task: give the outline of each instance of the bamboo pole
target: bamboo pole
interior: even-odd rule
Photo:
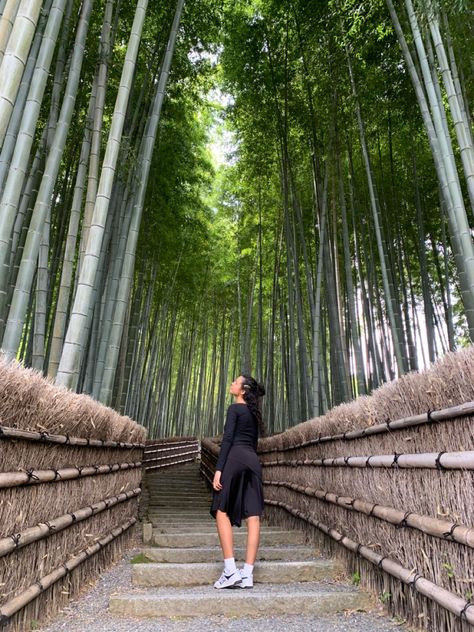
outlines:
[[[195,445],[191,443],[185,443],[183,444],[178,444],[175,446],[168,448],[158,448],[153,450],[149,450],[147,445],[145,448],[144,453],[145,456],[156,453],[161,453],[166,452],[186,449],[191,446],[197,451],[198,449],[198,444],[196,443]]]
[[[343,456],[334,458],[316,459],[263,461],[261,466],[289,466],[293,467],[306,466],[341,467],[376,468],[383,467],[387,468],[396,467],[405,469],[414,468],[423,468],[445,470],[455,470],[459,469],[474,470],[474,451],[446,452],[435,453],[416,453],[361,456]]]
[[[145,443],[132,443],[120,442],[109,440],[92,439],[79,437],[71,437],[68,435],[57,435],[46,432],[41,432],[21,430],[4,426],[0,426],[0,441],[3,439],[19,439],[29,441],[36,441],[44,443],[51,443],[65,445],[88,447],[107,448],[132,449],[145,448]]]
[[[67,528],[76,523],[98,514],[118,504],[136,497],[141,494],[141,488],[136,489],[116,495],[66,514],[44,523],[40,523],[21,532],[13,534],[0,539],[0,558],[17,549],[22,548],[34,542],[49,537],[52,533],[56,533]]]
[[[358,543],[323,523],[283,502],[265,499],[266,504],[283,508],[289,513],[301,519],[322,531],[331,538],[399,580],[408,585],[418,592],[459,617],[463,618],[471,624],[474,624],[474,603],[468,602],[447,590],[437,585],[418,574],[415,569],[409,570],[388,557],[377,553],[367,546]]]
[[[146,441],[146,447],[152,447],[156,445],[168,445],[172,444],[191,443],[200,441],[195,437],[186,437],[174,437],[169,440],[164,439],[160,440],[152,439]]]
[[[119,527],[113,530],[94,544],[70,558],[63,564],[33,584],[27,589],[4,604],[0,609],[0,626],[5,625],[13,615],[39,596],[43,592],[59,580],[102,549],[108,544],[121,535],[137,522],[137,518],[132,518]]]
[[[144,469],[148,471],[148,470],[160,468],[174,465],[187,462],[192,461],[194,460],[194,456],[190,458],[184,459],[176,461],[171,463],[167,463],[159,465],[145,467]]]
[[[162,456],[154,456],[150,458],[143,458],[143,464],[148,462],[157,460],[161,460],[178,456],[184,456],[192,454],[194,455],[197,454],[197,449],[192,450],[183,452],[181,451],[178,453],[174,452],[171,454],[166,454]],[[161,451],[153,451],[153,454],[157,452],[161,454]],[[145,457],[148,457],[149,453],[145,452]],[[168,452],[168,450],[165,451]]]
[[[341,496],[324,490],[300,485],[287,481],[273,481],[263,480],[264,485],[281,487],[337,505],[349,510],[372,516],[393,524],[398,528],[405,527],[411,527],[432,536],[456,542],[474,548],[474,528],[461,524],[418,514],[414,512],[404,511],[388,506],[349,497]]]
[[[0,14],[0,66],[3,59],[4,54],[12,30],[20,2],[20,0],[7,0]]]
[[[57,469],[35,470],[32,468],[26,471],[8,472],[0,473],[0,489],[15,487],[19,486],[62,481],[63,480],[71,480],[89,476],[113,473],[119,471],[138,468],[142,466],[141,462],[108,464],[92,466],[78,467],[72,467]]]
[[[314,438],[303,442],[297,445],[271,448],[260,448],[257,453],[261,454],[285,451],[337,440],[352,440],[386,432],[389,432],[429,423],[454,420],[460,417],[469,415],[474,413],[474,402],[471,401],[463,404],[436,411],[430,411],[416,415],[391,421],[388,420],[383,423],[352,431]]]
[[[208,483],[212,483],[214,471],[213,470],[205,461],[201,461],[201,472],[205,478],[210,482]]]

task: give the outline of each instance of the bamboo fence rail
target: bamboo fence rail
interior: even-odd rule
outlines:
[[[14,551],[30,544],[67,528],[73,524],[84,520],[116,505],[138,496],[141,492],[141,488],[137,488],[129,492],[124,492],[116,496],[110,497],[86,507],[81,508],[30,528],[18,533],[14,533],[6,537],[0,539],[0,558]]]
[[[474,528],[469,526],[418,514],[414,512],[398,510],[392,507],[385,506],[375,503],[370,503],[361,499],[345,497],[323,490],[301,485],[288,481],[281,481],[263,480],[264,485],[270,486],[281,487],[337,505],[349,510],[358,512],[381,519],[394,525],[398,528],[407,527],[417,529],[429,535],[459,543],[474,548]]]
[[[22,430],[17,429],[0,425],[0,441],[9,439],[14,440],[39,441],[37,442],[65,445],[89,447],[129,449],[136,448],[145,448],[147,444],[141,443],[131,443],[107,440],[103,440],[91,438],[73,437],[67,435],[51,434],[46,431],[38,432],[34,431]]]
[[[146,445],[143,458],[143,466],[146,471],[178,464],[194,460],[199,454],[199,442],[195,437],[182,441],[178,441],[174,439],[148,444]]]
[[[94,555],[108,544],[121,535],[136,523],[136,518],[132,518],[119,527],[115,529],[92,545],[70,558],[64,563],[45,576],[38,580],[27,589],[0,607],[0,625],[4,626],[9,622],[12,616],[26,606],[44,592],[44,591]]]
[[[474,402],[471,401],[463,404],[439,410],[429,410],[425,413],[420,414],[394,420],[387,419],[385,422],[351,431],[324,436],[320,436],[304,441],[302,441],[295,445],[284,445],[276,447],[259,447],[259,454],[262,454],[292,450],[329,442],[343,440],[353,440],[362,438],[377,434],[386,433],[396,430],[400,430],[421,425],[445,421],[452,421],[464,416],[472,415],[474,412]]]
[[[166,463],[155,465],[145,467],[146,471],[164,467],[166,467],[179,464],[188,462],[193,461],[195,457],[193,456],[191,457],[174,461],[170,463]]]
[[[410,586],[417,591],[472,625],[474,624],[474,603],[468,601],[437,585],[418,574],[415,569],[407,569],[388,557],[377,553],[367,546],[358,543],[334,529],[317,520],[310,515],[295,509],[283,502],[274,500],[266,499],[264,503],[282,508],[296,517],[301,519],[322,531],[327,535],[350,550],[404,583]]]
[[[181,438],[174,437],[170,438],[166,438],[149,441],[145,442],[145,447],[147,451],[151,451],[155,448],[169,448],[171,449],[185,446],[194,445],[198,448],[199,441],[197,437]]]
[[[0,473],[0,489],[29,485],[34,485],[44,483],[57,482],[76,479],[89,476],[107,474],[130,469],[140,468],[143,463],[139,461],[134,463],[123,463],[95,465],[95,466],[61,468],[59,469],[37,470],[32,468],[24,472],[8,472]]]
[[[145,453],[146,457],[156,453],[161,454],[165,452],[172,452],[174,455],[176,450],[180,450],[187,449],[190,444],[177,444],[179,445],[168,448],[159,448],[151,450],[146,449]],[[197,445],[194,447],[193,445],[193,450],[185,453],[197,453],[198,449]],[[143,460],[151,460],[147,458]],[[153,459],[153,457],[150,458]]]
[[[450,452],[442,451],[438,453],[414,453],[382,455],[332,457],[321,459],[304,459],[263,461],[261,465],[265,467],[276,466],[288,466],[292,467],[307,466],[338,467],[377,468],[389,468],[393,467],[406,468],[425,468],[443,470],[474,470],[474,451]]]

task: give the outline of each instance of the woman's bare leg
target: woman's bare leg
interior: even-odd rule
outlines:
[[[223,553],[224,559],[234,557],[233,544],[233,535],[231,523],[226,513],[220,510],[216,510],[216,519],[219,538]]]
[[[259,544],[260,530],[260,516],[252,516],[246,519],[247,525],[247,540],[246,559],[246,563],[250,565],[254,565],[257,555],[258,548]]]

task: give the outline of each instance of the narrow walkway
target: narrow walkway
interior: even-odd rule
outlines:
[[[225,630],[254,630],[257,622],[260,631],[300,631],[303,626],[316,631],[374,632],[401,629],[400,625],[380,615],[380,610],[369,596],[341,580],[341,569],[332,561],[318,557],[313,549],[304,543],[303,532],[286,530],[266,525],[262,527],[261,545],[254,575],[255,584],[253,590],[215,590],[212,585],[222,570],[222,559],[214,521],[209,514],[210,494],[199,474],[199,464],[193,463],[148,473],[145,481],[148,504],[144,518],[150,521],[152,528],[144,533],[150,540],[144,547],[135,551],[100,579],[97,586],[82,599],[70,605],[64,615],[44,631],[93,632],[158,630],[162,631]],[[238,564],[244,563],[246,527],[234,530],[235,554]],[[374,609],[371,614],[356,611]]]

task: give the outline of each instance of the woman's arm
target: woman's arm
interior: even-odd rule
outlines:
[[[236,427],[237,415],[235,408],[230,406],[227,411],[227,416],[224,428],[224,432],[219,455],[216,465],[216,471],[222,471],[226,461],[229,452],[232,445]]]

